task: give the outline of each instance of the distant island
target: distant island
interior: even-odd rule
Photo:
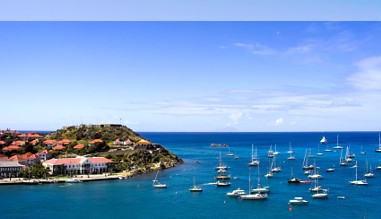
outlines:
[[[43,134],[35,132],[23,133],[13,130],[0,130],[0,178],[9,179],[15,178],[32,179],[41,179],[65,177],[71,178],[79,176],[102,175],[108,176],[115,175],[129,177],[154,171],[160,169],[164,169],[173,167],[182,164],[183,160],[172,153],[162,146],[151,142],[125,126],[117,124],[85,125],[81,125],[64,127],[54,132]]]

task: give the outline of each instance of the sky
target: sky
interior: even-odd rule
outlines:
[[[0,1],[0,87],[2,92],[0,112],[0,129],[33,130],[55,130],[67,125],[113,123],[120,123],[138,131],[339,131],[357,131],[380,130],[378,111],[380,104],[381,65],[380,42],[381,29],[380,16],[381,3],[377,0],[317,0],[238,0],[233,2],[226,0],[112,0],[34,0]]]
[[[274,0],[165,0],[53,0],[2,0],[0,3],[0,20],[33,20],[76,21],[80,20],[103,21],[107,20],[150,21],[226,21],[254,21],[282,21],[286,20],[291,21],[351,21],[355,20],[370,21],[381,21],[381,2],[377,0]]]
[[[145,22],[123,21],[119,22],[0,22],[0,86],[1,90],[0,129],[33,130],[55,130],[64,126],[84,124],[120,123],[138,131],[198,131],[202,132],[225,131],[255,132],[282,131],[379,131],[381,127],[381,22],[371,22],[284,21],[208,22],[161,22],[157,21]]]

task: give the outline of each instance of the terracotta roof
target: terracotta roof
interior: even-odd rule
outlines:
[[[0,145],[4,145],[5,143],[5,141],[0,141]]]
[[[21,134],[17,136],[20,138],[24,138],[28,136],[25,134]]]
[[[44,137],[36,133],[29,133],[26,135],[30,138],[39,138]]]
[[[63,145],[66,145],[71,143],[71,140],[67,139],[62,139],[61,141]]]
[[[87,159],[92,163],[108,163],[112,162],[112,161],[106,158],[102,157],[91,157]]]
[[[61,159],[52,159],[45,161],[44,162],[44,163],[56,165],[63,165],[65,164],[76,165],[81,163],[81,158],[63,158]]]
[[[82,144],[78,144],[73,147],[75,149],[83,149],[84,147],[84,145]]]
[[[90,140],[89,144],[101,143],[104,141],[100,139],[95,139],[91,141]]]
[[[56,142],[57,141],[50,139],[45,140],[43,143],[46,144],[55,144]]]
[[[10,146],[5,147],[1,150],[5,151],[18,150],[19,150],[22,148],[19,146],[12,145]]]
[[[52,149],[56,151],[65,150],[63,149],[67,148],[61,145],[56,145],[58,146],[54,146]]]

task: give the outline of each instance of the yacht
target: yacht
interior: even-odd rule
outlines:
[[[244,200],[260,200],[267,199],[268,195],[265,193],[253,193],[255,194],[251,194],[241,195],[240,198]]]
[[[231,192],[229,192],[228,191],[227,196],[232,197],[238,197],[242,195],[245,195],[246,194],[245,191],[239,188],[236,189]]]
[[[298,205],[308,204],[308,201],[305,200],[301,197],[294,197],[294,199],[289,200],[289,204],[293,204]]]

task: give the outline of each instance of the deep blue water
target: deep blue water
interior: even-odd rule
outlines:
[[[329,190],[329,198],[325,200],[313,200],[309,191],[310,184],[300,185],[287,184],[287,180],[293,171],[293,176],[306,179],[301,168],[306,149],[311,149],[312,154],[316,154],[323,134],[310,132],[302,133],[154,133],[144,132],[140,134],[153,142],[159,143],[182,158],[186,163],[176,168],[160,171],[159,179],[168,185],[167,189],[159,190],[151,188],[155,173],[124,180],[104,181],[67,185],[69,184],[0,186],[0,218],[141,218],[281,218],[365,218],[380,218],[381,204],[380,200],[381,190],[381,170],[374,170],[376,176],[368,180],[369,186],[352,186],[347,181],[355,179],[355,168],[350,168],[354,163],[346,167],[339,167],[340,151],[324,152],[325,146],[320,146],[320,151],[325,154],[311,159],[319,167],[324,178],[318,182]],[[337,133],[329,132],[324,134],[329,141],[327,147],[331,148],[336,145],[336,137],[339,133],[339,145],[349,146],[356,155],[359,174],[362,179],[367,159],[374,169],[381,159],[381,155],[374,152],[378,145],[378,132],[347,132]],[[258,148],[258,154],[261,161],[260,170],[261,184],[270,186],[271,191],[267,201],[244,201],[226,196],[226,192],[237,188],[248,189],[249,174],[254,186],[257,181],[257,168],[246,165],[250,161],[252,144]],[[215,170],[220,152],[224,163],[230,166],[229,173],[239,179],[231,179],[232,187],[218,188],[207,183],[214,182]],[[279,154],[276,161],[283,169],[271,179],[264,178],[268,164],[267,152],[272,144],[274,150],[275,143]],[[295,196],[303,196],[310,204],[303,206],[294,206],[291,212],[287,201]],[[231,152],[240,156],[237,160],[227,156],[228,148],[210,148],[211,143],[229,144]],[[203,187],[203,193],[191,193],[187,190],[193,185],[193,176],[197,183]],[[295,152],[296,161],[287,160],[290,142]],[[325,169],[335,165],[335,173],[325,173]],[[367,151],[366,155],[360,155],[361,148]],[[337,199],[337,196],[346,196],[345,200]],[[194,161],[201,161],[197,165]]]

